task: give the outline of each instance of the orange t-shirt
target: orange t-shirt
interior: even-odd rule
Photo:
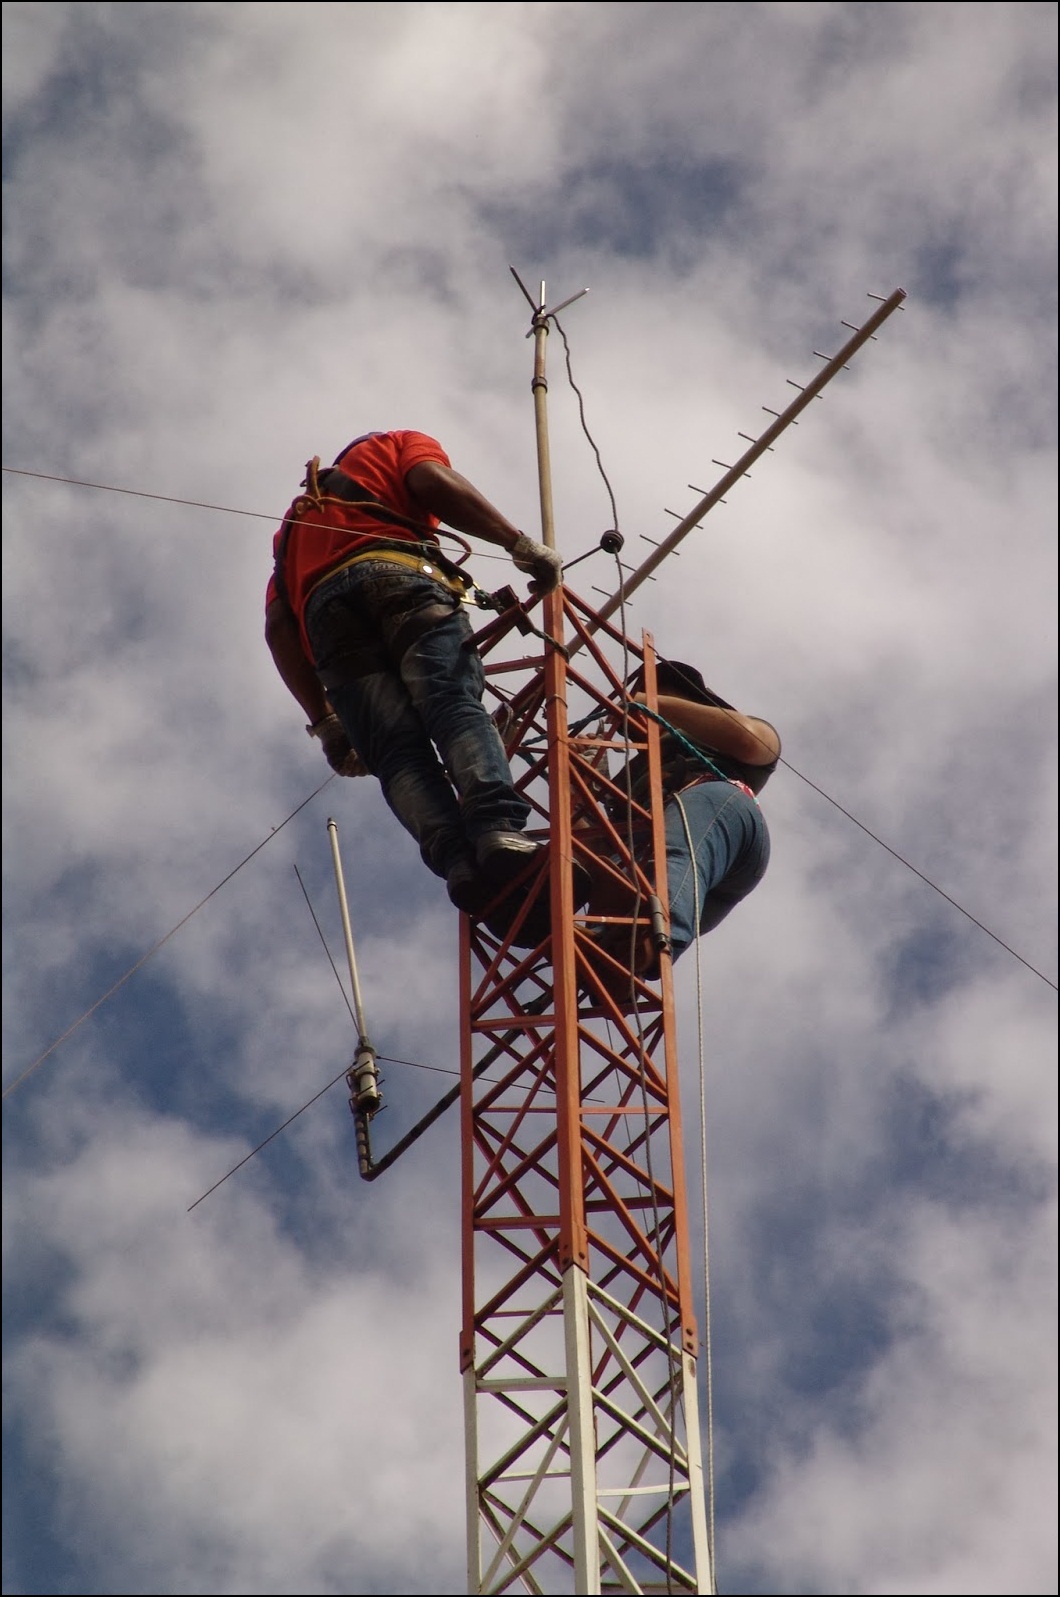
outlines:
[[[329,572],[380,539],[416,541],[416,534],[398,525],[390,525],[360,508],[356,503],[328,499],[322,514],[309,513],[303,523],[295,519],[285,552],[284,579],[288,597],[304,638],[303,615],[306,598]],[[438,518],[424,513],[411,499],[405,486],[405,476],[414,465],[429,460],[450,467],[451,461],[437,440],[417,431],[401,430],[369,434],[346,448],[335,463],[381,503],[432,531],[439,525]],[[278,596],[274,572],[267,586],[266,607]],[[273,548],[275,558],[283,528],[274,535]]]

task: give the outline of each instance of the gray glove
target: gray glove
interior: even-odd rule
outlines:
[[[367,769],[352,746],[339,718],[334,712],[329,712],[318,722],[306,728],[307,733],[321,742],[325,756],[333,771],[343,776],[354,777],[368,774]]]
[[[535,593],[544,594],[553,591],[562,581],[563,562],[557,551],[537,542],[521,532],[509,552],[517,569],[532,577],[531,588]]]

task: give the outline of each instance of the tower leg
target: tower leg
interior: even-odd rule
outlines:
[[[563,1280],[563,1299],[570,1438],[571,1494],[575,1585],[573,1590],[591,1597],[600,1592],[600,1560],[596,1489],[596,1473],[587,1282],[582,1270],[573,1264],[566,1270]]]

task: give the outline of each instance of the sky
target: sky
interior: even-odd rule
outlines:
[[[559,319],[634,566],[769,419],[896,287],[905,304],[634,598],[627,624],[782,732],[785,761],[763,796],[774,852],[764,883],[701,947],[702,1029],[692,951],[675,968],[685,1123],[695,1124],[701,1051],[706,1085],[718,1583],[724,1593],[946,1594],[1055,1592],[1056,678],[1056,7],[1044,4],[37,4],[4,4],[4,1592],[9,1593],[439,1593],[465,1590],[459,1318],[459,1132],[450,1115],[375,1184],[361,1183],[342,1081],[200,1203],[196,1201],[349,1064],[356,1035],[325,950],[343,951],[325,822],[339,828],[368,1026],[385,1074],[381,1150],[450,1087],[458,1057],[457,916],[369,780],[333,780],[265,649],[261,622],[273,531],[311,458],[376,427],[424,430],[516,525],[539,531],[528,307],[509,269],[552,304],[589,288]],[[568,560],[593,550],[613,515],[556,337],[549,337],[549,422],[558,547]],[[596,553],[570,574],[585,599],[612,592],[613,562]],[[483,586],[525,582],[492,550],[471,563]]]

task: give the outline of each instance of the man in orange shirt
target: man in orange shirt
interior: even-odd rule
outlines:
[[[345,775],[374,773],[392,810],[417,842],[426,865],[446,882],[451,902],[473,913],[523,870],[538,847],[522,833],[531,807],[515,789],[503,744],[482,699],[485,676],[461,598],[469,580],[445,559],[433,538],[440,522],[506,550],[537,592],[550,592],[562,578],[560,555],[519,532],[452,464],[437,439],[409,430],[366,434],[346,447],[329,469],[310,462],[304,486],[274,540],[275,565],[266,596],[266,640],[282,680],[301,706],[333,769]]]

